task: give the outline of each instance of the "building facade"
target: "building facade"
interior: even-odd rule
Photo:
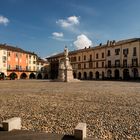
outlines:
[[[4,44],[0,44],[0,77],[1,77],[9,79],[34,79],[36,78],[37,70],[37,66],[38,56],[34,53],[27,51],[24,50],[20,48],[11,46]]]
[[[36,78],[39,79],[48,79],[49,78],[48,76],[49,68],[48,70],[49,66],[47,62],[48,61],[43,60],[45,59],[38,58],[37,63],[37,71]]]
[[[96,79],[117,79],[115,80],[124,79],[126,80],[131,79],[140,79],[140,38],[135,38],[131,39],[123,40],[115,42],[115,40],[111,41],[107,41],[107,43],[103,45],[101,44],[98,46],[94,47],[90,47],[79,50],[69,52],[69,58],[71,62],[73,68],[73,72],[74,78],[83,79],[91,79],[89,80]],[[64,56],[65,55],[62,53],[55,55],[48,58],[46,59],[49,61],[50,65],[50,73],[49,71],[50,78],[54,79],[57,78],[58,74],[58,69],[60,58],[61,60]]]

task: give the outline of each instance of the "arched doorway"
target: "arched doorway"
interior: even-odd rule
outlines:
[[[85,81],[87,78],[87,74],[88,73],[84,72],[84,77]]]
[[[0,80],[4,80],[5,78],[5,74],[2,72],[0,72]]]
[[[104,79],[104,72],[102,70],[102,79]]]
[[[26,79],[27,77],[26,73],[22,73],[20,77],[20,79]]]
[[[128,69],[124,69],[123,72],[123,79],[126,80],[130,79],[129,70]]]
[[[42,79],[42,74],[40,73],[37,75],[37,79]]]
[[[45,74],[44,79],[48,79],[48,74]]]
[[[114,73],[115,77],[115,79],[120,79],[120,73],[118,69],[115,69]]]
[[[17,74],[13,72],[14,73],[11,73],[9,77],[10,77],[11,80],[16,80],[14,79],[18,78]]]
[[[89,72],[89,79],[92,80],[93,78],[93,72]]]
[[[78,79],[81,79],[81,72],[79,72],[78,75]]]
[[[74,71],[73,76],[75,80],[76,77],[76,73]]]
[[[112,72],[113,71],[109,70],[107,72],[107,78],[111,79],[112,77]]]
[[[135,68],[134,67],[133,72],[134,79],[137,79],[139,76],[138,70],[139,69]]]
[[[96,75],[96,79],[99,79],[99,72],[97,70],[95,74]]]
[[[31,73],[29,77],[31,79],[35,79],[35,74],[33,73]]]

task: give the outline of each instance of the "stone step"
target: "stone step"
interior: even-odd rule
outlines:
[[[40,132],[36,132],[21,130],[14,130],[9,132],[7,131],[0,131],[0,140],[76,140],[74,136],[66,135],[58,134],[50,133]],[[94,140],[96,139],[88,138],[83,139],[86,140]]]

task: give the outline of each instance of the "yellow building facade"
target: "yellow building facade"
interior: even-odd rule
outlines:
[[[98,46],[94,47],[90,47],[79,50],[77,50],[69,52],[69,57],[73,68],[73,72],[74,78],[83,79],[91,79],[89,80],[96,79],[118,79],[116,80],[123,79],[139,79],[140,71],[140,38],[132,38],[134,39],[130,39],[118,41],[107,41],[107,43],[103,45],[101,44]],[[65,54],[61,53],[47,58],[50,64],[50,78],[54,79],[57,78],[59,62],[64,56],[64,55]]]

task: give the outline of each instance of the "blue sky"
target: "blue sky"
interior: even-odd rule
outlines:
[[[26,50],[33,51],[39,55],[39,56],[44,57],[63,51],[65,44],[71,50],[79,49],[87,45],[95,46],[100,43],[106,43],[107,40],[118,40],[137,37],[140,37],[140,0],[0,0],[0,43],[5,43],[20,47]]]

